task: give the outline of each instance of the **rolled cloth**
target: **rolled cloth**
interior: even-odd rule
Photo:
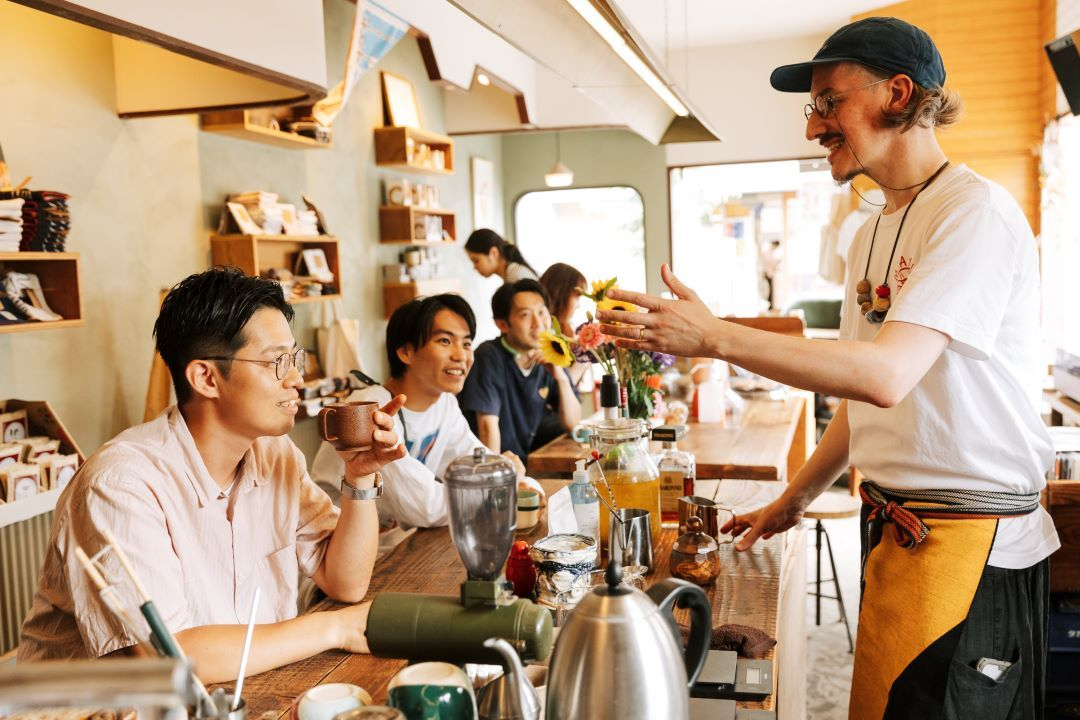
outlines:
[[[755,658],[761,658],[776,644],[776,640],[763,631],[754,627],[737,624],[724,624],[713,628],[712,633],[711,649],[720,650],[735,651],[740,657]],[[689,630],[686,626],[680,625],[680,632],[685,643],[689,636]]]

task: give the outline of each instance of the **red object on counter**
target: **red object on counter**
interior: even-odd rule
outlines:
[[[520,598],[527,599],[532,599],[537,577],[536,568],[530,556],[530,544],[523,540],[516,540],[512,546],[506,568],[506,579],[512,583],[514,590],[514,594]]]

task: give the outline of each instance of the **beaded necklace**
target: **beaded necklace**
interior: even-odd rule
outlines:
[[[874,289],[874,296],[870,294],[871,284],[868,278],[869,274],[869,265],[871,260],[878,227],[882,213],[876,219],[864,272],[864,278],[857,283],[856,290],[857,295],[856,300],[866,320],[872,324],[879,324],[883,322],[891,305],[891,291],[888,281],[892,263],[906,217],[908,213],[920,194],[940,175],[949,164],[947,159],[925,182],[905,209],[901,219],[882,283]]]

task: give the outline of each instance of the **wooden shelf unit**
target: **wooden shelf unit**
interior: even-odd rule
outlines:
[[[454,174],[454,141],[449,137],[409,127],[383,127],[375,129],[375,143],[376,165],[405,172],[433,174]],[[427,145],[433,150],[441,150],[445,155],[444,168],[438,168],[417,162],[414,157],[409,156],[408,147],[411,138],[413,146],[413,153],[415,157],[421,144]]]
[[[251,275],[259,276],[273,268],[283,268],[291,271],[295,266],[297,257],[302,250],[318,248],[323,250],[329,267],[335,278],[336,293],[317,296],[306,296],[286,298],[291,305],[340,298],[342,294],[338,239],[334,236],[326,235],[315,236],[214,234],[211,238],[212,261],[213,265],[232,265]]]
[[[268,126],[253,122],[250,110],[234,110],[203,113],[200,117],[200,126],[202,130],[283,148],[303,150],[312,149],[329,149],[332,143],[321,143],[314,139],[294,133],[274,129]]]
[[[425,297],[443,293],[460,292],[460,281],[456,278],[437,278],[409,283],[384,283],[383,289],[385,318],[389,317],[397,308],[418,297]]]
[[[456,214],[452,211],[439,208],[426,208],[414,206],[381,206],[379,212],[380,242],[386,244],[398,244],[431,246],[452,244],[457,241],[456,226]],[[450,240],[431,240],[416,236],[416,220],[425,216],[439,216],[442,220],[442,230],[449,234]]]
[[[63,320],[47,322],[28,322],[16,324],[0,325],[0,334],[76,327],[85,324],[81,288],[81,267],[79,254],[67,252],[0,252],[0,270],[12,270],[36,275],[42,287],[46,302],[53,311],[62,316]]]

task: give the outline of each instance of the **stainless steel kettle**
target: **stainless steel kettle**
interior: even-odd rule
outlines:
[[[706,658],[711,640],[712,620],[709,600],[700,587],[678,579],[665,579],[649,589],[648,593],[621,585],[621,566],[613,560],[606,571],[606,586],[597,587],[576,606],[559,635],[551,661],[547,689],[546,720],[657,720],[687,720],[689,711],[689,691]],[[692,620],[689,641],[683,653],[679,631],[670,610],[675,603],[691,609]]]

